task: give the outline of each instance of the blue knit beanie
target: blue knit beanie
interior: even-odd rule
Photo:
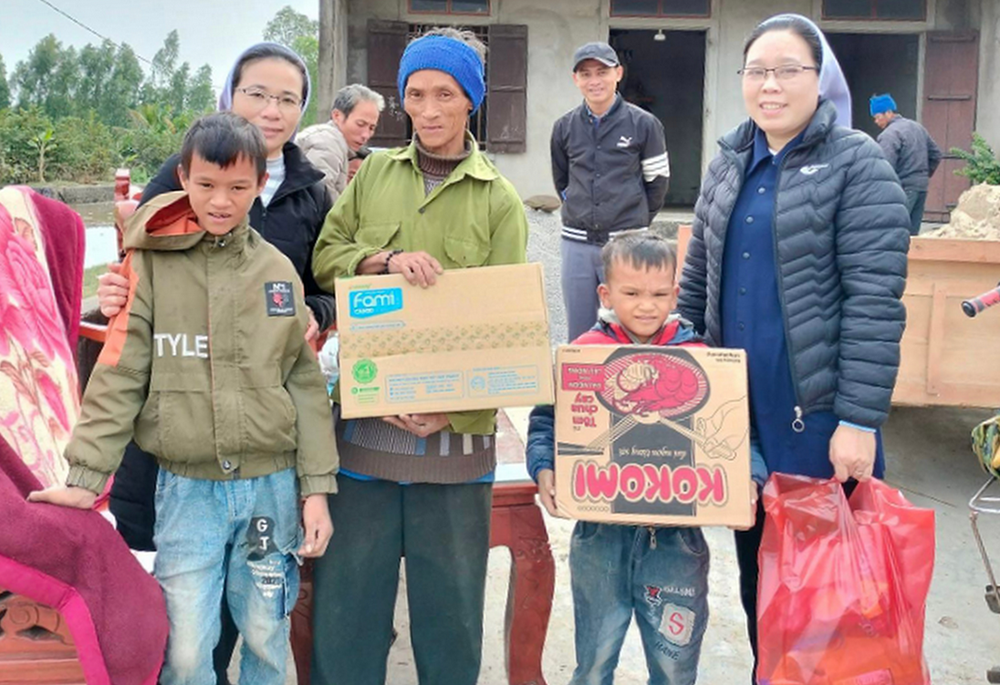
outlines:
[[[891,94],[873,95],[870,99],[870,114],[873,116],[889,111],[897,111],[897,106]]]
[[[484,99],[486,88],[483,72],[483,63],[476,51],[461,41],[441,35],[430,35],[418,39],[408,45],[404,52],[400,62],[397,83],[401,102],[405,101],[405,86],[410,75],[416,71],[428,69],[441,71],[450,75],[456,80],[472,103],[474,112],[478,109]]]

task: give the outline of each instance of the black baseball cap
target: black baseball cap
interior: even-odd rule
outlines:
[[[591,59],[596,60],[609,67],[615,67],[620,65],[618,57],[615,51],[609,44],[602,42],[592,42],[579,47],[575,52],[573,58],[573,72],[577,70],[581,62]]]

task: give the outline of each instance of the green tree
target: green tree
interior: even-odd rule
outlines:
[[[171,81],[176,70],[179,53],[179,35],[176,29],[169,32],[164,41],[164,45],[155,54],[153,58],[149,80],[153,88],[160,92],[166,92],[170,87]]]
[[[197,72],[190,84],[186,99],[186,106],[189,111],[196,113],[204,112],[213,109],[215,99],[215,95],[212,83],[212,74],[211,67],[205,63]]]
[[[304,60],[314,89],[318,81],[319,40],[317,36],[304,35],[296,38],[292,47]],[[302,117],[302,126],[307,126],[316,123],[317,113],[317,101],[316,97],[311,97],[309,104]]]
[[[18,62],[11,77],[17,93],[18,107],[27,108],[33,105],[43,106],[49,95],[52,79],[62,53],[61,43],[55,38],[54,34],[49,34],[38,42],[31,50],[26,60]]]
[[[306,15],[297,12],[290,6],[286,5],[268,22],[263,33],[264,40],[276,42],[295,50],[295,40],[302,36],[315,36],[318,41],[319,25],[318,21],[309,19]]]
[[[109,40],[105,40],[99,47],[89,44],[81,49],[78,57],[80,77],[76,92],[75,103],[77,113],[82,115],[88,112],[100,110],[104,100],[108,95],[111,77],[115,65],[116,51],[114,46]]]
[[[144,74],[135,53],[129,45],[123,44],[116,53],[113,67],[105,95],[97,109],[98,115],[101,121],[111,126],[126,126],[130,120],[129,111],[138,105],[139,91],[144,78]]]
[[[190,68],[188,63],[185,62],[171,74],[168,86],[164,93],[164,97],[161,100],[171,107],[175,113],[180,113],[186,111],[186,104],[188,89],[188,81],[190,77]]]
[[[2,55],[0,55],[0,109],[4,109],[10,106],[11,102],[10,95],[10,91],[6,74],[6,67]]]

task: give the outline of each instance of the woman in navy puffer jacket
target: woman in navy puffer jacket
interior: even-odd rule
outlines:
[[[752,426],[769,470],[849,481],[881,476],[884,469],[879,428],[887,416],[899,362],[899,342],[906,321],[901,299],[905,283],[909,231],[905,197],[893,170],[871,137],[850,129],[850,97],[838,63],[818,27],[799,15],[778,15],[761,23],[746,42],[741,78],[749,119],[725,136],[703,182],[681,284],[679,310],[712,345],[747,349]],[[755,528],[736,533],[742,595],[752,646],[756,654],[756,606],[757,560],[764,515],[760,506]]]

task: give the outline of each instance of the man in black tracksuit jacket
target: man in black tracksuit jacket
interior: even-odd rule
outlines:
[[[600,252],[603,245],[617,233],[631,229],[648,228],[663,203],[669,181],[669,164],[663,127],[660,121],[650,113],[624,101],[615,89],[624,74],[615,51],[606,43],[588,43],[577,50],[574,56],[574,80],[584,96],[584,102],[555,122],[551,140],[551,154],[554,183],[562,202],[562,286],[568,324],[568,339],[573,340],[590,328],[597,315],[598,306],[597,287],[602,280]]]

